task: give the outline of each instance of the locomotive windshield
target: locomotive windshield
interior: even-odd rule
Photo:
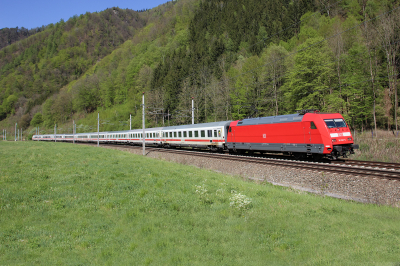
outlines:
[[[342,119],[326,119],[324,120],[328,128],[332,128],[347,127],[347,126],[344,120]]]

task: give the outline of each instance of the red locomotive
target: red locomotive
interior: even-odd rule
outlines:
[[[227,148],[231,151],[241,153],[246,151],[275,152],[281,152],[294,155],[297,158],[302,158],[308,156],[312,156],[317,159],[324,156],[330,158],[335,159],[340,156],[346,157],[350,153],[354,153],[354,149],[358,149],[358,145],[355,145],[349,128],[342,117],[339,113],[332,113],[326,114],[313,110],[304,110],[296,114],[246,119],[231,122],[228,128],[226,143]]]

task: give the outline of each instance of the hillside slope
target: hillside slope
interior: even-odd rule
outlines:
[[[54,25],[47,26],[45,30],[6,47],[0,50],[0,100],[1,104],[0,119],[4,119],[7,115],[16,113],[20,115],[28,113],[35,105],[40,105],[51,95],[57,92],[64,86],[77,79],[99,60],[110,53],[117,47],[133,36],[136,30],[141,28],[146,24],[146,20],[141,17],[138,12],[116,8],[111,8],[99,13],[87,13],[78,17],[74,16],[66,22],[62,20]]]

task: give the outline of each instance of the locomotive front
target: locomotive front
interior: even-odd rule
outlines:
[[[343,118],[340,114],[320,114],[321,118],[326,129],[326,138],[325,148],[328,154],[330,154],[333,159],[340,157],[347,157],[348,154],[354,154],[354,149],[358,149],[358,145],[354,144],[354,140],[352,136],[351,132],[348,126]]]

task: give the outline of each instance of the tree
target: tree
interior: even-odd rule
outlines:
[[[284,78],[284,74],[286,73],[286,68],[285,59],[288,54],[287,50],[282,46],[271,44],[265,51],[262,56],[261,60],[264,64],[263,69],[264,75],[262,75],[266,87],[271,89],[266,90],[265,100],[270,102],[274,104],[274,115],[279,115],[279,103],[281,98],[281,94],[280,87],[282,86]]]
[[[15,113],[15,104],[17,103],[18,99],[19,98],[15,95],[13,94],[9,96],[8,96],[6,100],[4,101],[2,105],[3,107],[3,112],[7,113],[5,114]]]
[[[19,121],[18,124],[22,129],[24,129],[28,128],[30,124],[31,118],[29,114],[24,114]]]
[[[321,110],[332,108],[328,105],[332,102],[325,102],[325,95],[334,93],[331,84],[331,83],[334,78],[334,74],[332,56],[331,52],[326,43],[322,37],[316,37],[305,40],[307,41],[298,47],[299,52],[295,55],[293,68],[288,75],[286,82],[282,89],[285,91],[285,95],[290,113],[298,109],[309,109],[311,108]],[[341,100],[336,97],[332,100]]]
[[[396,63],[396,56],[398,53],[400,48],[400,44],[398,38],[398,33],[400,29],[400,18],[399,20],[400,12],[398,8],[392,13],[383,15],[379,22],[377,32],[379,39],[385,53],[386,59],[386,63],[388,82],[388,87],[385,92],[384,107],[385,105],[385,114],[387,117],[388,131],[390,128],[391,109],[394,109],[394,114],[395,129],[398,130],[397,117],[398,102],[397,85],[397,79],[398,71]],[[394,108],[392,102],[393,102],[392,95],[394,99]]]
[[[30,123],[31,126],[35,127],[40,126],[43,122],[43,117],[41,113],[36,113],[33,117]]]

